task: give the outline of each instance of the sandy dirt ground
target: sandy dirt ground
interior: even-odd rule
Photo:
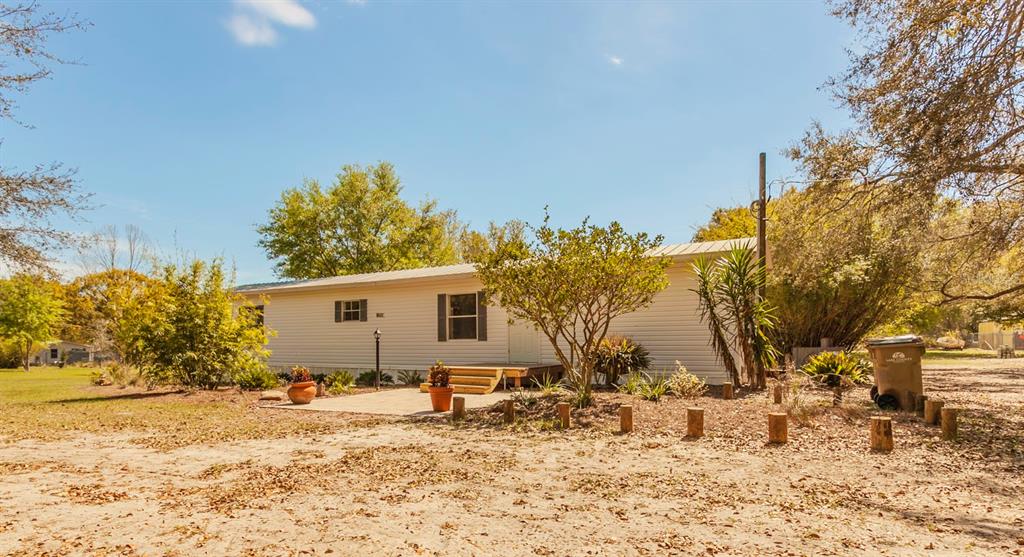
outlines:
[[[515,426],[503,426],[496,412],[481,411],[459,426],[438,420],[362,420],[290,436],[204,444],[149,444],[153,431],[82,432],[65,439],[9,439],[0,445],[0,555],[19,555],[1019,555],[1024,552],[1024,362],[991,361],[934,363],[925,373],[930,395],[962,408],[960,441],[948,442],[913,416],[893,415],[897,450],[887,455],[868,451],[868,417],[872,414],[864,388],[848,393],[843,407],[830,409],[828,392],[804,399],[804,416],[790,422],[790,444],[766,445],[766,414],[774,408],[763,392],[724,402],[711,394],[694,400],[667,399],[655,404],[616,394],[602,395],[598,409],[578,417],[587,425],[567,431],[552,430],[548,404],[527,401]],[[684,440],[686,406],[705,407],[706,438]],[[636,407],[636,431],[629,436],[616,434],[615,408],[626,401]],[[262,419],[277,420],[284,410],[257,409]],[[176,430],[159,433],[173,439]]]

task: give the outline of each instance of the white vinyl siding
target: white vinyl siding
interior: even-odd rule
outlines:
[[[498,307],[488,308],[489,333],[487,341],[457,342],[439,342],[437,338],[437,296],[442,293],[472,293],[482,289],[480,282],[472,276],[457,276],[327,288],[320,290],[301,290],[265,293],[264,321],[267,327],[277,333],[269,339],[270,365],[277,366],[303,365],[315,368],[372,368],[374,364],[374,329],[381,329],[381,364],[384,369],[425,369],[439,359],[452,364],[501,363],[507,362],[507,314]],[[338,300],[370,299],[372,308],[366,321],[347,322],[341,327],[334,325],[333,313],[322,311]]]
[[[372,368],[374,360],[373,330],[381,329],[381,362],[384,369],[425,369],[439,359],[451,364],[506,363],[509,357],[507,314],[501,307],[487,307],[488,341],[438,341],[438,294],[478,293],[483,288],[478,280],[467,274],[336,286],[318,289],[265,292],[264,320],[267,327],[277,333],[269,341],[271,365],[283,367],[299,364],[315,368]],[[709,332],[701,321],[690,260],[677,260],[668,272],[671,286],[657,295],[650,307],[615,319],[609,333],[631,336],[651,352],[653,373],[671,373],[678,359],[691,371],[713,384],[719,384],[728,378],[708,344]],[[322,310],[337,300],[355,300],[370,299],[373,309],[366,321],[347,322],[344,327],[333,326],[333,314]],[[541,358],[542,363],[558,363],[547,337],[540,334]],[[253,301],[258,301],[258,294],[248,294]]]
[[[729,379],[724,369],[716,360],[709,343],[710,335],[707,328],[700,318],[700,310],[696,294],[690,290],[696,287],[696,281],[691,269],[692,260],[677,260],[667,271],[671,284],[656,296],[653,303],[645,309],[618,317],[612,322],[609,333],[631,337],[649,350],[652,361],[651,374],[668,374],[674,371],[676,359],[684,364],[689,371],[703,378],[710,384],[719,384]],[[542,359],[546,362],[556,360],[555,351],[546,337],[542,343]]]

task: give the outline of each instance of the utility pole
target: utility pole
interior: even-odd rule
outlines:
[[[767,270],[766,266],[767,258],[766,226],[767,222],[766,215],[767,198],[766,185],[766,154],[762,151],[759,155],[759,194],[757,206],[757,224],[756,228],[757,238],[757,254],[759,270],[765,277],[765,282],[759,287],[758,296],[759,300],[764,300],[766,296],[766,276]],[[759,360],[756,364],[758,388],[766,387],[766,370]]]
[[[767,221],[766,216],[767,194],[766,189],[766,154],[762,151],[759,155],[759,196],[757,206],[757,220],[756,224],[758,265],[761,269],[766,271],[767,252],[766,229],[766,225]],[[759,290],[759,295],[763,300],[765,296],[765,288],[763,285]]]

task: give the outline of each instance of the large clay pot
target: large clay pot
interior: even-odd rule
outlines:
[[[293,404],[309,404],[316,396],[317,389],[315,381],[292,383],[288,389],[287,394]]]
[[[452,387],[427,387],[430,394],[433,411],[438,412],[446,412],[450,410],[451,406],[452,397],[454,390]]]

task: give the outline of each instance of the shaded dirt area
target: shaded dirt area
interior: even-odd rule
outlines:
[[[866,389],[849,392],[842,407],[832,409],[830,392],[802,392],[786,401],[792,412],[789,445],[766,445],[766,413],[779,410],[764,393],[744,394],[729,402],[710,395],[692,400],[667,398],[657,404],[618,394],[601,394],[598,409],[573,416],[586,426],[559,432],[549,402],[522,400],[516,424],[505,426],[496,411],[475,411],[467,422],[380,420],[256,408],[251,399],[239,400],[254,431],[272,431],[268,436],[201,437],[217,429],[216,416],[203,414],[204,424],[182,423],[159,432],[117,423],[107,431],[98,426],[60,436],[23,434],[0,445],[0,554],[179,555],[752,555],[1021,555],[1024,547],[1024,362],[939,362],[925,372],[928,393],[962,409],[960,440],[948,443],[914,417],[893,414],[897,449],[889,455],[867,451],[868,416],[878,413],[868,405]],[[685,407],[705,408],[706,437],[685,440]],[[615,434],[618,404],[635,405],[635,434]]]

